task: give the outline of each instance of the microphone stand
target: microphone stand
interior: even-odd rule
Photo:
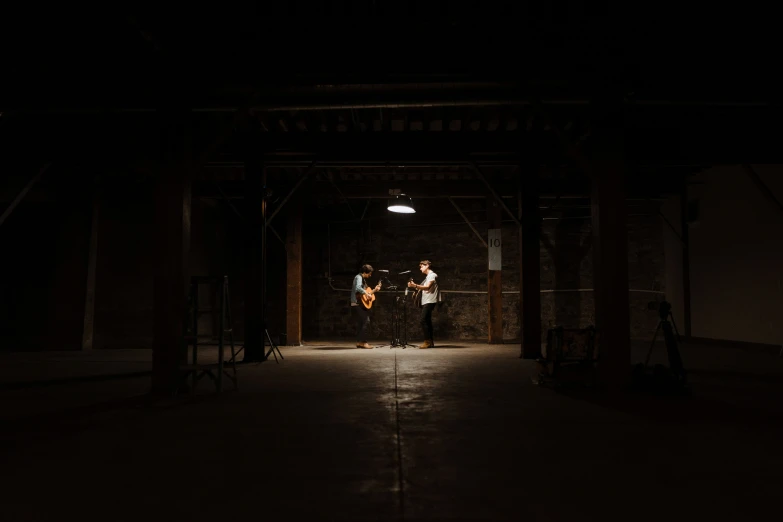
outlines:
[[[402,275],[408,277],[408,280],[405,284],[405,289],[403,301],[403,315],[404,335],[402,340],[402,344],[403,348],[408,346],[416,348],[416,346],[408,343],[407,338],[407,309],[409,300],[408,296],[410,288],[408,286],[408,281],[412,280],[410,276],[411,272],[410,270],[398,273],[398,275]]]
[[[391,349],[400,347],[404,349],[409,346],[415,348],[415,346],[407,343],[407,298],[408,290],[406,281],[406,288],[405,295],[402,306],[403,337],[400,336],[400,304],[399,287],[390,283],[387,278],[385,278],[389,285],[387,289],[394,291],[394,296],[392,306],[392,339],[390,344],[378,346],[379,349],[387,346]]]

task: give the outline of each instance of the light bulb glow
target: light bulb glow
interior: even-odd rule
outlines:
[[[415,213],[414,209],[408,206],[400,205],[396,204],[394,205],[389,205],[387,208],[389,211],[399,213]]]

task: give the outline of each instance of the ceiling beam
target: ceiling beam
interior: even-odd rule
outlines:
[[[331,134],[299,133],[268,133],[259,138],[258,146],[264,151],[265,155],[288,156],[298,154],[318,154],[326,158],[331,156],[347,158],[354,155],[357,159],[373,157],[377,160],[394,160],[410,154],[420,156],[427,151],[432,159],[462,158],[467,162],[472,154],[497,154],[502,153],[517,154],[525,145],[525,133],[467,133],[463,134],[447,133],[373,132],[337,135]]]
[[[483,98],[463,93],[464,99],[453,99],[425,98],[420,94],[409,100],[391,96],[378,101],[364,100],[364,96],[347,99],[330,99],[268,95],[263,97],[270,102],[263,104],[257,103],[250,109],[260,112],[314,111],[335,111],[353,109],[403,109],[408,108],[423,109],[445,107],[495,107],[528,106],[534,104],[526,97],[500,98],[496,96]],[[157,112],[155,92],[126,92],[118,94],[92,93],[90,97],[81,93],[64,92],[53,93],[50,103],[21,97],[0,99],[0,111],[22,110],[29,113],[57,114],[62,113],[124,113]],[[767,110],[779,108],[774,102],[735,100],[680,100],[651,99],[628,101],[622,103],[627,109],[652,111],[669,110]],[[233,112],[241,108],[241,101],[237,100],[234,92],[205,92],[192,92],[191,111],[196,112]],[[587,98],[552,98],[540,100],[540,104],[548,106],[569,107],[585,109],[590,105]]]
[[[484,184],[492,196],[501,206],[516,224],[521,227],[521,223],[514,214],[508,207],[502,199],[501,195],[494,189],[493,184],[488,181],[486,177],[478,166],[472,163],[471,166],[476,175]]]
[[[378,181],[359,180],[353,181],[311,181],[306,188],[302,187],[300,191],[313,197],[333,197],[339,201],[354,199],[387,199],[391,189],[401,189],[406,194],[416,199],[477,198],[485,199],[487,194],[487,186],[479,180],[400,180]],[[666,194],[675,194],[681,184],[681,178],[673,176],[661,178],[646,177],[641,179],[628,179],[628,198],[650,198]],[[540,180],[540,197],[544,199],[558,197],[565,198],[580,197],[589,198],[590,192],[589,180],[585,179],[560,180],[544,179]],[[518,184],[517,180],[492,180],[492,186],[498,197],[512,199],[517,197]],[[193,197],[212,198],[222,198],[211,182],[195,182],[193,189]],[[220,186],[225,194],[232,199],[242,199],[244,181],[234,180],[221,182]],[[275,181],[269,180],[269,184],[272,188]]]
[[[397,163],[406,162],[438,162],[449,161],[474,162],[505,160],[511,161],[532,151],[531,134],[523,131],[458,133],[452,132],[372,132],[347,135],[304,133],[271,133],[261,136],[258,144],[267,161],[299,161],[316,159],[320,162],[360,161]],[[663,165],[701,165],[705,164],[778,163],[783,162],[783,150],[779,147],[775,135],[757,130],[757,128],[686,129],[625,128],[625,147],[626,161],[631,164]],[[542,161],[547,163],[563,161],[560,143],[554,135],[539,144]]]

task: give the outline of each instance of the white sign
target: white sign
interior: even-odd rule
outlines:
[[[488,269],[494,271],[500,271],[502,266],[501,249],[501,229],[488,229]]]

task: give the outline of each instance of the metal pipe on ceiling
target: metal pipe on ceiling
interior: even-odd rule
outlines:
[[[444,199],[448,198],[459,199],[485,199],[486,196],[443,195],[441,196],[412,196],[416,199]],[[346,197],[343,199],[369,200],[374,199],[390,199],[388,194],[383,196],[364,196]],[[589,199],[589,195],[579,196],[581,195],[562,195],[559,199]],[[195,196],[204,199],[222,199],[221,195],[217,194],[212,195],[206,194],[198,194]],[[539,195],[539,199],[556,199],[557,195]],[[228,198],[233,200],[238,199],[244,199],[244,196],[233,196],[229,195]],[[503,195],[502,197],[507,199],[516,198],[516,196]],[[654,199],[657,201],[664,201],[661,199]],[[544,208],[551,208],[549,207],[541,207]],[[569,206],[568,208],[573,208]]]
[[[265,105],[253,107],[254,111],[267,112],[331,110],[368,109],[388,109],[456,107],[520,106],[533,105],[532,101],[526,98],[503,98],[491,99],[430,100],[426,101],[415,101],[349,103],[326,103]],[[724,101],[701,101],[635,100],[625,101],[626,106],[683,106],[748,107],[765,107],[773,105],[768,102]],[[536,102],[545,105],[576,106],[590,106],[590,99],[550,99]],[[237,109],[230,107],[224,108],[214,108],[192,109],[196,112],[231,112]]]
[[[375,163],[371,162],[329,161],[318,161],[319,167],[340,168],[354,168],[358,169],[373,168],[393,169],[397,168],[404,169],[417,169],[447,167],[467,167],[469,163],[465,162],[431,161],[427,162],[379,162]],[[265,167],[279,168],[303,166],[308,166],[313,160],[308,158],[301,160],[290,160],[264,161]],[[519,164],[507,161],[496,162],[490,161],[479,161],[475,164],[486,167],[507,167],[516,168]],[[244,163],[238,162],[214,162],[206,164],[205,168],[242,168]],[[311,155],[313,158],[317,155]]]
[[[584,195],[572,194],[570,195],[540,194],[538,199],[567,199],[571,200],[578,199],[590,199],[590,195],[586,194]],[[445,199],[449,198],[460,199],[483,199],[487,196],[476,195],[476,196],[441,195],[437,196],[412,196],[418,199]],[[625,198],[629,202],[645,202],[649,201],[660,202],[666,201],[666,198]],[[389,195],[377,196],[370,196],[343,197],[346,199],[388,199]],[[197,195],[197,197],[208,199],[221,199],[221,194],[215,195]],[[231,199],[244,199],[244,196],[226,196]],[[510,195],[502,195],[501,197],[508,199],[517,197]],[[578,208],[591,208],[588,204]],[[577,208],[573,205],[569,205],[565,208]],[[542,206],[541,209],[549,209],[549,206]]]
[[[334,92],[366,92],[427,90],[450,91],[469,89],[508,89],[520,88],[515,82],[457,81],[423,82],[413,82],[387,83],[380,82],[368,83],[346,83],[312,84],[296,86],[288,89],[284,92],[295,93]]]
[[[466,220],[461,222],[450,222],[434,223],[412,224],[397,225],[389,224],[385,225],[385,229],[398,228],[413,228],[443,226],[462,226],[466,224]],[[578,220],[588,220],[593,218],[590,214],[583,216],[559,217],[546,217],[541,219],[545,221]],[[334,224],[355,224],[359,222],[358,220],[337,220],[326,223],[330,226]],[[652,216],[657,216],[657,214],[651,213],[628,213],[627,217]],[[488,221],[468,221],[467,223],[474,225],[484,225]],[[370,221],[382,221],[388,219],[383,217],[376,217],[372,218],[365,218]],[[514,220],[504,219],[500,223],[509,224],[516,224]]]
[[[382,103],[369,102],[365,103],[347,103],[273,104],[254,106],[249,110],[264,112],[330,110],[400,108],[422,108],[512,105],[516,106],[533,105],[529,99],[521,98],[505,98],[501,99],[467,99],[455,100],[405,101]],[[126,107],[109,108],[83,107],[22,108],[0,107],[0,111],[16,111],[29,114],[80,114],[141,113],[153,113],[159,110],[154,107]],[[664,100],[630,100],[623,103],[627,106],[720,107],[737,107],[741,108],[758,107],[771,107],[776,105],[766,101],[758,102],[754,101]],[[536,102],[545,105],[576,106],[590,106],[590,99],[549,99]],[[213,107],[191,107],[191,112],[208,113],[234,113],[241,107],[231,106],[215,106]]]
[[[420,160],[413,161],[401,160],[355,161],[347,160],[319,160],[318,163],[320,167],[383,168],[429,168],[442,166],[447,167],[469,167],[470,161],[428,160],[424,161]],[[317,154],[303,153],[297,153],[295,155],[306,158],[300,159],[265,161],[264,165],[268,167],[279,167],[304,165],[312,162],[311,156],[317,156]],[[495,161],[477,159],[474,163],[483,166],[519,167],[518,163],[506,159]],[[244,164],[238,161],[232,162],[218,162],[207,164],[212,165],[230,167],[238,167]],[[540,167],[552,167],[548,164],[541,164]],[[555,165],[560,168],[566,165]]]
[[[442,161],[438,160],[426,161],[414,161],[396,160],[392,162],[388,161],[352,161],[348,160],[336,161],[323,161],[319,160],[318,164],[323,167],[344,168],[424,168],[457,166],[469,168],[471,161]],[[306,166],[313,162],[311,158],[317,154],[296,154],[302,156],[307,156],[307,159],[264,161],[264,166],[279,168],[283,167]],[[653,165],[645,164],[636,166],[640,169],[685,168],[703,167],[703,164],[669,164]],[[484,160],[479,160],[472,162],[480,166],[505,167],[519,167],[519,163],[511,162],[507,159],[498,161]],[[232,168],[244,166],[242,162],[233,161],[219,161],[206,164],[211,168]],[[567,165],[555,165],[543,163],[538,167],[547,168],[567,168]]]
[[[516,106],[529,105],[530,101],[526,99],[482,99],[480,100],[458,100],[450,101],[442,100],[380,103],[376,102],[337,104],[323,104],[283,105],[260,106],[253,109],[262,112],[312,111],[321,110],[379,109],[416,109],[450,107],[478,107],[501,106]],[[580,102],[569,103],[573,105],[587,105]]]
[[[406,192],[407,195],[415,199],[445,199],[449,198],[458,199],[482,199],[486,198],[486,195],[450,195],[446,194],[442,195],[424,195]],[[344,198],[347,199],[390,199],[389,193],[384,195],[358,195]],[[500,196],[507,199],[514,198],[517,196],[506,195]]]

